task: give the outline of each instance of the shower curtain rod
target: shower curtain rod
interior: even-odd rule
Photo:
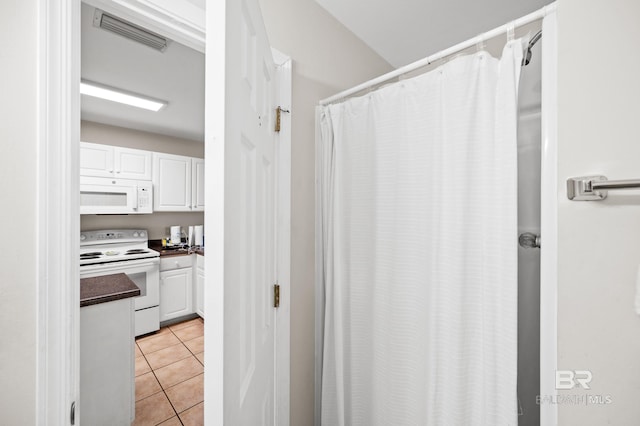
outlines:
[[[330,104],[364,90],[368,89],[392,79],[415,70],[431,64],[433,62],[446,57],[512,30],[521,27],[534,21],[543,18],[548,14],[556,10],[556,1],[536,11],[473,38],[460,43],[454,46],[385,74],[320,101],[319,104],[324,105]]]

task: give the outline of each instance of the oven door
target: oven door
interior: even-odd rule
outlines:
[[[141,294],[135,298],[135,310],[141,310],[159,305],[159,257],[154,258],[150,258],[100,264],[88,265],[82,265],[80,268],[80,278],[86,278],[120,273],[124,273],[140,288]]]

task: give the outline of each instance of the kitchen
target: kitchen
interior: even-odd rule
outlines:
[[[101,305],[91,303],[81,309],[80,358],[81,416],[85,424],[117,424],[135,419],[135,424],[152,424],[179,418],[185,425],[203,420],[204,314],[204,54],[83,3],[81,12],[82,31],[81,69],[80,204],[81,221],[80,246],[81,307],[85,287],[105,284],[108,277],[126,275],[141,292],[134,300],[132,325],[114,331],[109,314],[91,312],[119,302],[111,300]],[[146,110],[95,96],[96,91],[109,91],[159,102],[159,110]],[[100,350],[113,351],[118,341],[126,347],[120,356],[99,357]],[[127,345],[136,335],[136,344]]]

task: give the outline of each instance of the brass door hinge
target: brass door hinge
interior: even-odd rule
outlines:
[[[275,131],[276,132],[280,132],[281,126],[281,112],[290,113],[290,111],[282,108],[279,105],[276,109]]]
[[[280,305],[280,287],[278,283],[274,284],[274,308],[278,308]]]

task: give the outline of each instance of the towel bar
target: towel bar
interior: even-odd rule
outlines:
[[[567,196],[569,200],[578,201],[596,201],[606,199],[608,190],[631,189],[640,189],[640,179],[616,180],[609,181],[606,176],[585,176],[567,179]]]

